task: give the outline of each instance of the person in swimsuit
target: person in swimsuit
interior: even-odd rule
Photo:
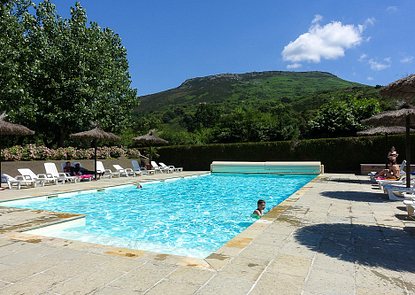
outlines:
[[[254,215],[259,216],[263,216],[265,207],[265,203],[266,203],[264,200],[260,199],[259,201],[258,199],[257,205],[257,209],[251,214]]]
[[[384,169],[380,172],[371,178],[375,178],[383,176],[390,179],[398,179],[400,176],[400,169],[399,165],[397,165],[395,157],[391,157],[390,165],[390,169]]]
[[[389,152],[387,156],[389,160],[392,160],[392,158],[395,158],[396,161],[396,159],[399,155],[396,150],[394,146],[392,146],[390,151]]]

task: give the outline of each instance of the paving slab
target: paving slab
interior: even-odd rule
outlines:
[[[370,184],[368,177],[349,174],[324,174],[315,179],[225,245],[204,259],[107,246],[55,238],[30,235],[20,232],[26,229],[80,217],[63,213],[0,207],[0,294],[122,294],[291,294],[313,295],[323,294],[415,294],[415,220],[406,215],[405,207],[400,201],[390,201],[378,186]],[[0,201],[42,195],[47,195],[88,188],[95,188],[198,174],[202,172],[188,172],[175,175],[157,175],[153,177],[122,178],[70,185],[62,185],[20,190],[5,190],[0,192]]]

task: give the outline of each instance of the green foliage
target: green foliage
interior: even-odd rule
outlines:
[[[62,146],[66,137],[71,133],[91,129],[91,122],[99,123],[102,128],[108,131],[118,132],[131,123],[130,113],[133,107],[137,105],[136,90],[130,87],[131,81],[128,71],[128,63],[126,49],[122,46],[120,37],[109,29],[103,29],[93,22],[88,25],[86,12],[78,2],[71,9],[71,16],[68,20],[58,15],[54,5],[48,0],[34,6],[37,15],[31,15],[28,10],[30,1],[14,0],[1,5],[1,13],[0,30],[9,32],[0,38],[0,45],[4,44],[10,36],[13,43],[3,47],[5,52],[0,55],[0,66],[9,68],[6,80],[2,80],[5,86],[1,87],[0,106],[9,113],[11,118],[34,129],[47,146],[57,145]]]
[[[289,103],[297,101],[308,95],[315,94],[324,91],[331,91],[335,89],[344,89],[350,87],[362,87],[362,84],[345,81],[329,73],[319,72],[287,72],[268,71],[264,72],[257,72],[242,74],[223,74],[186,80],[182,85],[176,88],[158,93],[141,97],[141,101],[140,106],[135,109],[139,112],[160,111],[171,109],[178,106],[193,106],[200,103],[217,104],[227,103],[229,109],[234,109],[242,104],[254,106],[259,103],[270,102],[280,102]]]
[[[364,129],[360,122],[364,119],[368,118],[379,112],[380,110],[378,101],[374,99],[362,99],[352,98],[345,101],[336,101],[332,100],[319,108],[316,118],[309,123],[310,127],[309,132],[310,137],[314,138],[335,137],[344,137],[356,135],[356,132]]]
[[[180,87],[144,97],[136,113],[140,127],[143,133],[152,128],[157,128],[175,144],[257,142],[343,136],[354,136],[356,131],[363,129],[359,121],[380,110],[392,109],[395,102],[391,100],[380,99],[376,88],[342,80],[331,74],[319,72],[260,72],[262,73],[227,74],[191,79],[184,82]],[[150,129],[144,127],[143,120],[153,122]],[[201,137],[201,131],[207,129],[209,136]],[[325,110],[318,110],[326,103]],[[378,105],[372,109],[372,103]],[[191,102],[184,98],[192,98]]]
[[[360,172],[360,164],[369,163],[383,163],[387,152],[385,148],[393,144],[400,151],[405,151],[405,136],[388,136],[389,140],[387,145],[384,136],[368,137],[348,137],[329,139],[317,139],[294,141],[282,141],[250,143],[215,144],[192,146],[178,146],[160,147],[159,151],[160,155],[159,161],[183,167],[187,170],[203,171],[210,170],[210,164],[214,161],[250,161],[254,162],[271,161],[320,161],[325,167],[325,171],[329,173],[344,172]],[[411,145],[415,144],[415,136],[411,136]],[[415,150],[412,150],[411,157],[415,157]],[[400,157],[402,161],[405,157],[404,156]]]

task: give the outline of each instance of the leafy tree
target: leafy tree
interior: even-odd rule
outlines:
[[[332,137],[338,137],[355,136],[357,131],[363,130],[363,126],[361,125],[361,121],[366,118],[370,117],[380,111],[378,101],[372,98],[364,99],[351,98],[345,101],[332,101],[321,106],[316,117],[309,124],[309,137],[313,138]]]
[[[62,146],[68,134],[90,128],[92,122],[98,122],[104,129],[114,132],[118,132],[131,122],[130,112],[138,102],[136,96],[137,90],[131,88],[126,49],[122,46],[120,37],[111,30],[100,28],[97,23],[87,24],[86,12],[78,2],[71,9],[71,16],[68,20],[58,15],[54,5],[48,0],[35,6],[36,16],[29,17],[27,1],[15,0],[2,7],[2,14],[6,14],[6,10],[14,12],[15,18],[10,17],[6,20],[14,25],[10,28],[16,33],[18,57],[8,58],[10,69],[16,68],[16,75],[9,70],[11,78],[6,82],[9,88],[16,88],[25,95],[14,95],[13,99],[16,115],[26,118],[26,123],[34,128],[43,138],[44,142],[50,146],[56,144]],[[21,68],[21,57],[23,53],[30,62],[26,68]],[[0,100],[5,103],[3,95]],[[21,81],[13,77],[20,77]]]
[[[215,142],[229,143],[238,142],[257,142],[281,140],[289,140],[298,137],[298,129],[297,122],[291,117],[287,115],[283,115],[279,117],[270,113],[262,113],[249,107],[246,111],[240,108],[235,110],[232,114],[222,117],[220,121],[216,126],[213,136]]]
[[[19,1],[2,1],[0,4],[0,97],[0,109],[7,112],[11,121],[15,121],[21,124],[29,124],[33,120],[36,109],[36,107],[31,100],[30,92],[28,88],[26,75],[33,75],[34,63],[30,56],[30,45],[26,33],[35,21],[34,16],[28,13],[28,9],[31,5],[31,2],[27,0]]]
[[[207,128],[215,126],[216,123],[220,116],[220,113],[218,109],[209,104],[199,104],[197,108],[194,116],[192,122],[191,131],[196,130],[200,130],[203,128]]]

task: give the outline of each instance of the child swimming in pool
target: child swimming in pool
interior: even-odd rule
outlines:
[[[267,203],[263,200],[261,199],[259,200],[258,200],[257,204],[257,208],[252,214],[253,217],[263,216],[265,207],[265,203]]]

